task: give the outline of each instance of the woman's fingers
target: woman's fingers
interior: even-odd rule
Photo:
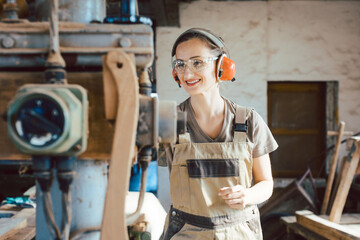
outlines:
[[[238,209],[242,209],[245,207],[246,203],[246,190],[243,186],[239,185],[235,185],[237,186],[229,187],[225,187],[220,189],[219,192],[219,196],[220,196],[224,199],[226,204],[227,204],[232,208]]]
[[[241,191],[237,192],[224,195],[222,195],[222,198],[226,200],[241,198],[245,196],[245,195],[244,191]]]
[[[243,197],[243,196],[245,193],[245,188],[243,186],[239,185],[236,185],[232,187],[225,187],[220,189],[218,195],[222,197],[224,199],[230,199]]]
[[[244,189],[245,188],[241,185],[236,185],[232,187],[224,187],[220,189],[219,190],[219,194],[220,196],[233,193],[238,192]]]

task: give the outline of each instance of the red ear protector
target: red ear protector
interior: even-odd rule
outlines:
[[[179,77],[178,77],[176,72],[174,68],[172,72],[173,77],[178,84],[181,89],[181,83]]]
[[[217,67],[218,79],[218,80],[220,79],[222,81],[235,81],[235,78],[234,78],[236,71],[236,67],[235,62],[225,56],[225,54],[223,54],[218,61]]]

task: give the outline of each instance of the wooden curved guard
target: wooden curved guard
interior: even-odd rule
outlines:
[[[120,50],[109,52],[103,59],[103,77],[107,80],[114,81],[117,92],[117,103],[114,105],[117,106],[116,116],[115,131],[113,140],[106,197],[102,224],[101,229],[101,240],[128,239],[125,212],[125,201],[128,190],[130,174],[131,163],[135,153],[136,128],[137,128],[139,108],[139,97],[138,82],[135,65],[130,56]]]

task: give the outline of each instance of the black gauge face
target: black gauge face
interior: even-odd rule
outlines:
[[[13,127],[20,138],[27,143],[35,147],[44,147],[50,145],[59,139],[63,132],[65,122],[63,110],[57,102],[45,95],[37,94],[23,103],[11,119]]]

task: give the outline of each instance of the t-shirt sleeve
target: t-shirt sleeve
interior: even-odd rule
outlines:
[[[253,157],[256,158],[270,153],[274,151],[278,148],[278,145],[271,132],[269,128],[260,115],[254,110],[253,109],[250,113],[249,119],[250,123],[251,123],[249,127],[251,128],[252,135],[250,140],[253,142]]]
[[[165,146],[163,144],[159,144],[158,155],[158,166],[162,167],[166,167],[167,165],[166,153]]]
[[[172,164],[174,149],[174,144],[161,144],[159,145],[158,156],[158,166],[163,167],[168,167],[170,173]]]

